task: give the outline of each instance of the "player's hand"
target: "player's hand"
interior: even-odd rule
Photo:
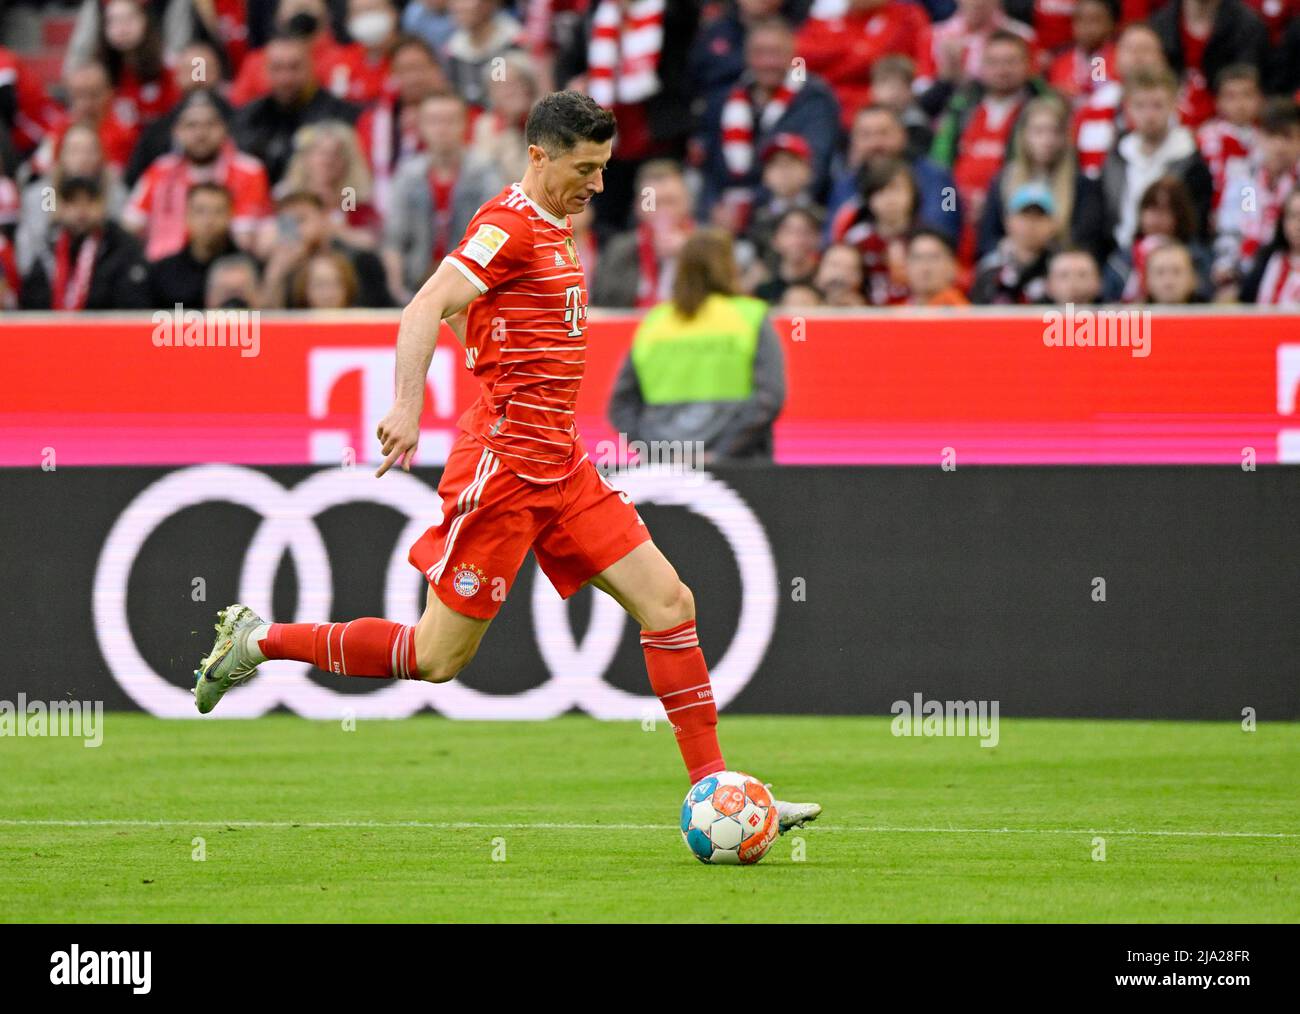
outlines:
[[[395,404],[376,429],[382,452],[385,457],[375,476],[380,477],[400,460],[405,471],[409,472],[414,454],[419,442],[419,409],[413,410]]]

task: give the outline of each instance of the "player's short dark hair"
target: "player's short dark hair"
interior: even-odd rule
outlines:
[[[187,204],[194,196],[205,193],[210,193],[218,195],[224,198],[228,204],[233,204],[233,195],[227,187],[214,181],[202,181],[190,186],[186,192],[186,198]]]
[[[1300,105],[1288,97],[1276,97],[1268,100],[1260,118],[1260,132],[1273,136],[1286,135],[1300,128]]]
[[[525,139],[528,144],[540,146],[553,159],[570,152],[582,140],[601,144],[614,136],[616,125],[613,113],[602,107],[589,96],[573,90],[549,93],[536,102],[529,113],[525,128]]]

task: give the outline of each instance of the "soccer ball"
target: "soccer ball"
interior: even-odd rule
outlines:
[[[692,786],[682,805],[680,827],[685,844],[700,861],[711,864],[755,864],[765,855],[778,833],[778,813],[771,795],[761,782],[742,772],[722,771],[705,777]]]

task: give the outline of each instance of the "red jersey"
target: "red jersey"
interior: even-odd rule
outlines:
[[[587,292],[569,217],[558,218],[535,204],[515,182],[478,209],[459,245],[447,257],[483,294],[469,304],[465,332],[466,365],[481,380],[481,398],[458,420],[460,428],[475,437],[520,478],[537,483],[553,483],[570,475],[588,456],[574,425],[574,408],[585,365]]]

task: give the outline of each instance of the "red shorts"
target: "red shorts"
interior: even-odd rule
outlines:
[[[538,484],[519,478],[494,454],[465,432],[453,444],[438,490],[443,506],[441,523],[430,528],[410,549],[408,561],[425,575],[437,596],[451,609],[468,616],[490,620],[498,612],[530,547],[557,592],[565,599],[651,536],[629,497],[609,484],[588,457],[571,475],[553,484]]]

